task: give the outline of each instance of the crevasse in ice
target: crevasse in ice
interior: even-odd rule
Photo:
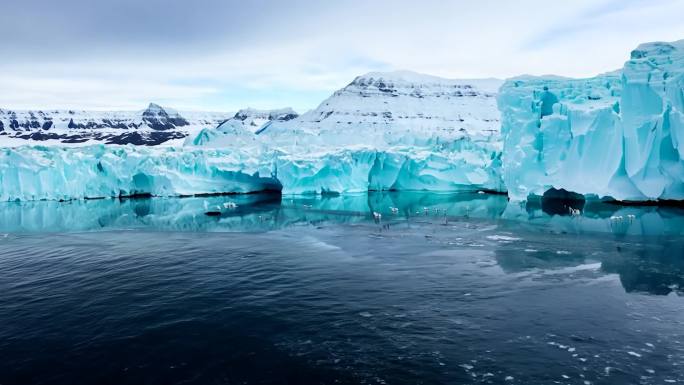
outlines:
[[[522,77],[509,80],[500,89],[498,103],[501,113],[504,148],[502,159],[504,180],[510,197],[515,200],[525,200],[530,194],[539,195],[552,188],[563,189],[582,194],[626,200],[684,199],[684,95],[684,40],[672,43],[653,43],[643,44],[633,51],[623,70],[587,79],[570,79],[555,77]]]

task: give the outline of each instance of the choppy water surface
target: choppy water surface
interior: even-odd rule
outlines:
[[[0,384],[232,384],[241,383],[314,384],[325,383],[408,384],[508,383],[517,384],[663,384],[684,382],[684,242],[681,213],[675,208],[630,208],[599,204],[576,217],[532,205],[522,207],[508,204],[503,196],[476,195],[381,194],[355,197],[297,198],[263,196],[5,204],[0,213]],[[203,215],[220,206],[220,217]],[[228,200],[239,205],[235,209],[222,206]],[[372,211],[383,214],[374,221]]]

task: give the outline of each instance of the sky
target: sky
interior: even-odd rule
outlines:
[[[262,108],[294,107],[300,113],[317,106],[322,100],[360,75],[372,71],[410,70],[449,78],[505,78],[523,74],[587,77],[621,68],[632,49],[642,42],[684,40],[684,0],[584,0],[562,1],[536,0],[499,1],[487,0],[338,0],[334,1],[266,0],[202,0],[186,1],[164,0],[4,0],[0,12],[0,109],[64,108],[104,110],[138,110],[153,102],[182,110],[235,111],[243,107]]]

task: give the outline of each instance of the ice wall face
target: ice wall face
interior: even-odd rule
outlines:
[[[673,43],[655,43],[643,44],[631,53],[631,60],[626,63],[623,72],[623,95],[621,103],[625,142],[625,167],[627,174],[642,194],[648,198],[684,199],[684,40]]]
[[[580,193],[594,193],[605,196],[612,191],[611,184],[612,176],[619,172],[622,149],[622,129],[619,116],[615,111],[620,95],[620,78],[615,73],[591,79],[533,78],[524,78],[507,81],[502,88],[498,101],[502,112],[502,135],[504,139],[503,164],[504,182],[512,199],[525,200],[529,194],[541,195],[550,188],[562,188]]]
[[[46,147],[21,147],[0,149],[0,201],[60,200],[138,195],[171,196],[216,193],[244,193],[269,190],[281,190],[281,184],[271,176],[268,169],[264,169],[247,154],[236,151],[204,150],[188,150],[169,148],[151,148],[131,146],[99,146],[72,148]]]
[[[283,194],[344,193],[374,191],[439,191],[443,192],[488,190],[499,191],[503,189],[499,173],[500,153],[487,151],[466,141],[458,144],[464,147],[460,151],[446,152],[435,152],[423,150],[399,149],[391,151],[363,150],[342,150],[321,154],[299,154],[295,155],[279,154],[275,163],[278,171],[278,179],[283,183]]]
[[[554,77],[527,77],[508,80],[502,87],[498,99],[502,117],[504,181],[512,199],[525,200],[530,194],[539,195],[552,188],[568,190],[582,194],[626,200],[684,199],[684,151],[680,145],[684,130],[682,93],[684,82],[684,41],[673,43],[651,43],[642,45],[634,52],[622,71],[602,75],[588,79],[569,79]]]

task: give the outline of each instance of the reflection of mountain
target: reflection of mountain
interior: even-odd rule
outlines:
[[[636,292],[660,295],[666,295],[674,292],[680,295],[684,295],[684,240],[678,238],[677,240],[665,241],[661,243],[662,248],[638,248],[634,251],[619,249],[602,261],[602,271],[619,274],[622,285],[627,292]]]

